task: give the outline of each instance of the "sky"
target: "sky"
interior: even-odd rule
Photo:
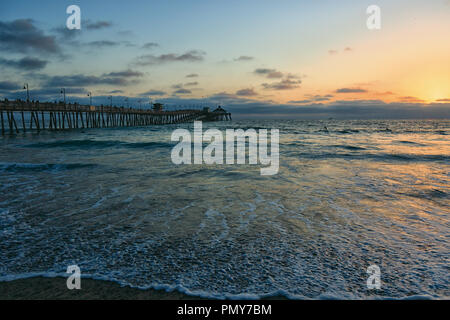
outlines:
[[[309,1],[295,0],[236,0],[73,1],[50,0],[32,1],[15,0],[0,3],[0,97],[11,99],[26,98],[24,83],[28,83],[31,99],[46,101],[62,100],[60,90],[65,87],[68,101],[89,104],[87,93],[92,92],[92,104],[110,104],[109,95],[115,105],[149,106],[149,101],[163,102],[168,109],[194,105],[198,107],[220,105],[243,118],[450,118],[450,0],[343,0],[339,1],[325,0]],[[81,30],[68,30],[66,7],[77,4],[81,10]],[[381,8],[381,29],[369,30],[365,24],[370,15],[365,11],[372,4]]]

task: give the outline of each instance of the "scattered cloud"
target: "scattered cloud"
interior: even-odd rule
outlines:
[[[124,93],[124,91],[122,90],[113,90],[106,93],[113,94]]]
[[[88,20],[84,22],[84,26],[85,26],[87,30],[98,30],[111,27],[113,26],[113,23],[109,21],[92,21]]]
[[[179,89],[173,92],[175,94],[191,94],[192,92],[190,90],[181,88],[182,89]]]
[[[192,78],[200,76],[199,75],[195,73],[192,73],[185,76],[188,78]]]
[[[296,104],[308,104],[321,102],[330,101],[332,97],[334,96],[330,94],[324,95],[312,95],[308,94],[304,96],[308,99],[300,100],[293,100],[289,101],[289,103]]]
[[[425,101],[416,97],[410,96],[404,96],[399,98],[401,101],[413,103],[421,103],[425,102]]]
[[[247,89],[242,89],[237,91],[236,94],[238,96],[257,96],[258,94],[254,89],[250,88],[245,88]]]
[[[147,42],[149,43],[144,43],[146,44],[142,45],[142,49],[151,49],[155,48],[159,46],[157,43],[153,42]]]
[[[314,102],[311,100],[292,100],[287,103],[298,104],[308,104]]]
[[[145,55],[138,57],[135,63],[136,64],[141,66],[154,65],[175,62],[199,62],[204,60],[205,53],[201,51],[196,50],[192,50],[182,54],[176,54],[172,53],[159,55],[160,56],[150,55]]]
[[[327,95],[306,95],[306,97],[310,99],[314,102],[317,102],[328,101],[332,98],[334,97],[334,96],[330,94],[325,94]]]
[[[138,95],[142,97],[147,96],[162,96],[167,94],[166,92],[158,90],[149,90],[145,92],[144,92]]]
[[[120,43],[118,42],[106,40],[99,40],[101,41],[96,41],[88,42],[87,45],[93,47],[99,48],[108,47],[112,47],[120,45]]]
[[[7,67],[23,70],[31,71],[43,69],[48,63],[48,61],[39,59],[37,58],[29,57],[25,57],[19,60],[12,60],[4,59],[0,58],[0,65]]]
[[[15,82],[5,81],[0,81],[0,91],[13,91],[17,90],[22,89],[22,86]]]
[[[45,87],[76,87],[85,86],[106,85],[110,85],[125,86],[139,82],[134,78],[140,77],[143,75],[142,73],[130,70],[126,70],[124,71],[107,73],[100,76],[96,76],[79,74],[63,76],[53,76],[49,77],[45,82]]]
[[[435,101],[440,102],[445,102],[449,103],[450,101],[450,99],[449,98],[445,98],[443,99],[438,99]]]
[[[117,72],[112,72],[105,74],[105,76],[114,77],[142,77],[144,74],[141,72],[128,69],[128,70],[121,71]]]
[[[289,90],[297,88],[299,88],[301,83],[301,80],[295,80],[287,78],[278,82],[270,83],[264,83],[261,85],[265,88],[263,89],[274,90]]]
[[[351,52],[354,50],[350,47],[346,47],[344,50],[344,52]]]
[[[334,91],[337,93],[364,93],[369,92],[365,89],[359,88],[341,88]]]
[[[238,62],[239,61],[250,61],[254,60],[254,57],[248,56],[242,55],[244,56],[237,57],[239,58],[234,58],[233,60]]]
[[[278,71],[275,69],[262,68],[258,68],[253,71],[254,74],[266,76],[264,77],[269,78],[281,78],[285,75],[282,72]]]
[[[338,53],[338,51],[336,50],[330,50],[327,52],[331,55],[334,55]]]
[[[30,19],[18,19],[11,22],[4,22],[0,21],[0,49],[7,51],[14,52],[24,53],[32,51],[44,54],[61,54],[61,49],[56,40],[55,35],[46,35],[42,30],[35,26],[34,21]]]
[[[58,37],[58,41],[72,41],[76,38],[81,35],[82,31],[82,30],[77,29],[73,29],[71,30],[64,26],[61,26],[57,27],[52,29],[52,30]]]
[[[197,86],[199,83],[196,81],[192,82],[185,83],[185,86]]]
[[[391,91],[385,91],[383,92],[376,92],[372,93],[375,95],[382,96],[390,95],[394,95],[395,94]]]

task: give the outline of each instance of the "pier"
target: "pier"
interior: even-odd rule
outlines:
[[[129,108],[114,106],[100,106],[84,105],[59,102],[53,103],[49,102],[27,101],[20,100],[10,101],[6,99],[0,101],[1,132],[3,136],[6,132],[13,133],[25,132],[28,130],[54,130],[96,128],[127,127],[172,124],[183,123],[196,121],[226,121],[231,120],[231,114],[220,107],[211,112],[208,107],[201,110],[189,109],[170,111],[166,111],[162,109],[162,104],[156,104],[158,108],[148,109]]]

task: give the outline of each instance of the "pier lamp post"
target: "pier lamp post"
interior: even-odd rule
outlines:
[[[112,96],[109,96],[110,102],[110,107],[112,107]]]
[[[64,100],[64,106],[66,106],[66,89],[65,88],[61,88],[61,94],[63,94]]]
[[[92,106],[92,92],[88,92],[87,96],[90,97],[90,106]]]
[[[138,100],[139,106],[139,108],[142,109],[142,100],[140,99]]]
[[[27,102],[28,102],[30,101],[29,96],[29,87],[28,83],[25,83],[24,85],[24,89],[23,87],[24,91],[26,88],[27,96]]]
[[[127,96],[124,100],[125,100],[127,107],[128,109],[129,107],[129,100]]]

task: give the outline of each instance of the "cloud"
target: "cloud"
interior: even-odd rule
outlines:
[[[108,47],[112,47],[120,45],[120,43],[118,42],[106,40],[99,40],[101,41],[96,41],[88,42],[87,45],[90,46],[98,48]]]
[[[199,84],[196,80],[195,82],[191,82],[185,83],[185,86],[197,86]]]
[[[449,98],[445,98],[443,99],[438,99],[435,101],[440,102],[450,102],[450,99]]]
[[[4,81],[0,81],[0,91],[15,91],[23,88],[16,82]]]
[[[4,59],[0,58],[0,65],[17,69],[30,71],[43,69],[47,65],[48,61],[39,59],[37,58],[29,57],[25,57],[19,60],[12,60]]]
[[[373,92],[374,95],[382,96],[393,95],[395,94],[391,91],[386,91],[384,92]]]
[[[158,56],[152,55],[144,55],[137,58],[135,64],[143,66],[161,64],[175,62],[196,62],[203,61],[205,53],[201,51],[196,50],[192,50],[182,54],[173,54],[175,53],[163,54]]]
[[[259,69],[256,69],[252,72],[258,75],[262,75],[266,77],[267,78],[281,78],[285,75],[282,72],[278,71],[275,69],[261,68],[257,68]]]
[[[142,77],[144,74],[141,72],[128,69],[128,70],[121,71],[117,72],[112,72],[105,74],[105,76],[114,77]]]
[[[199,75],[195,73],[190,74],[186,75],[187,78],[192,78],[200,76]]]
[[[351,52],[354,50],[350,47],[347,47],[343,50],[346,52]]]
[[[288,90],[298,88],[301,83],[301,80],[294,80],[287,78],[278,82],[270,83],[264,83],[261,85],[265,88],[263,89],[274,90]]]
[[[118,85],[122,86],[127,84],[126,80],[122,78],[97,76],[89,76],[78,74],[73,75],[65,76],[55,76],[51,77],[46,83],[47,86],[72,87],[80,86],[83,85],[87,86],[92,85]]]
[[[367,90],[360,88],[341,88],[334,91],[337,93],[364,93],[368,92]]]
[[[232,59],[235,61],[249,61],[254,60],[254,57],[248,56],[247,56],[244,55],[239,57],[237,58]]]
[[[108,21],[97,21],[93,22],[93,21],[88,20],[84,22],[84,26],[85,26],[87,30],[98,30],[111,27],[113,24],[112,22]],[[82,26],[83,28],[83,25]]]
[[[416,102],[421,103],[425,101],[416,97],[410,96],[404,96],[399,98],[401,101],[410,102]]]
[[[30,100],[49,101],[61,100],[61,87],[44,87],[42,88],[30,88]],[[19,98],[26,99],[26,92],[23,88],[23,86],[19,86],[12,90],[3,90],[4,93],[8,92],[9,93],[5,96],[9,99],[15,99]],[[68,101],[73,101],[70,96],[73,95],[83,95],[83,96],[87,94],[87,89],[80,87],[72,87],[66,89],[66,94]],[[2,91],[0,87],[0,92]],[[19,92],[16,90],[20,90]]]
[[[175,91],[174,90],[174,94],[191,94],[192,92],[190,90],[186,89],[179,89]]]
[[[147,42],[149,43],[145,43],[142,47],[142,49],[152,49],[159,46],[157,43],[151,42]]]
[[[54,36],[47,35],[41,30],[36,27],[33,20],[29,19],[18,19],[11,22],[0,22],[0,48],[6,51],[24,53],[32,51],[47,54],[61,54],[61,49],[56,41],[56,37]]]
[[[338,53],[338,51],[336,50],[330,50],[327,52],[331,55],[334,55]]]
[[[249,88],[245,88],[247,89],[242,89],[237,91],[236,94],[238,96],[255,96],[259,94],[253,90],[255,89]]]
[[[327,101],[331,100],[332,97],[333,99],[333,95],[329,94],[323,95],[314,95],[308,94],[304,96],[308,99],[300,100],[293,100],[289,101],[289,103],[296,104],[308,104]]]
[[[81,35],[82,31],[82,30],[77,29],[73,29],[71,30],[64,26],[60,26],[60,27],[53,28],[52,31],[57,34],[58,38],[58,41],[72,41],[76,38]]]
[[[304,104],[311,103],[314,101],[310,100],[292,100],[287,103],[298,104]]]
[[[45,82],[44,86],[49,87],[73,87],[99,85],[110,85],[125,86],[139,82],[134,78],[140,77],[143,75],[142,73],[130,70],[126,70],[119,72],[113,72],[97,76],[79,74],[63,76],[55,76],[49,77]]]
[[[147,96],[161,96],[166,95],[166,92],[158,90],[149,90],[143,93],[142,93],[138,95],[142,97]]]
[[[113,90],[108,92],[110,94],[124,93],[123,92],[125,91],[121,90]]]

